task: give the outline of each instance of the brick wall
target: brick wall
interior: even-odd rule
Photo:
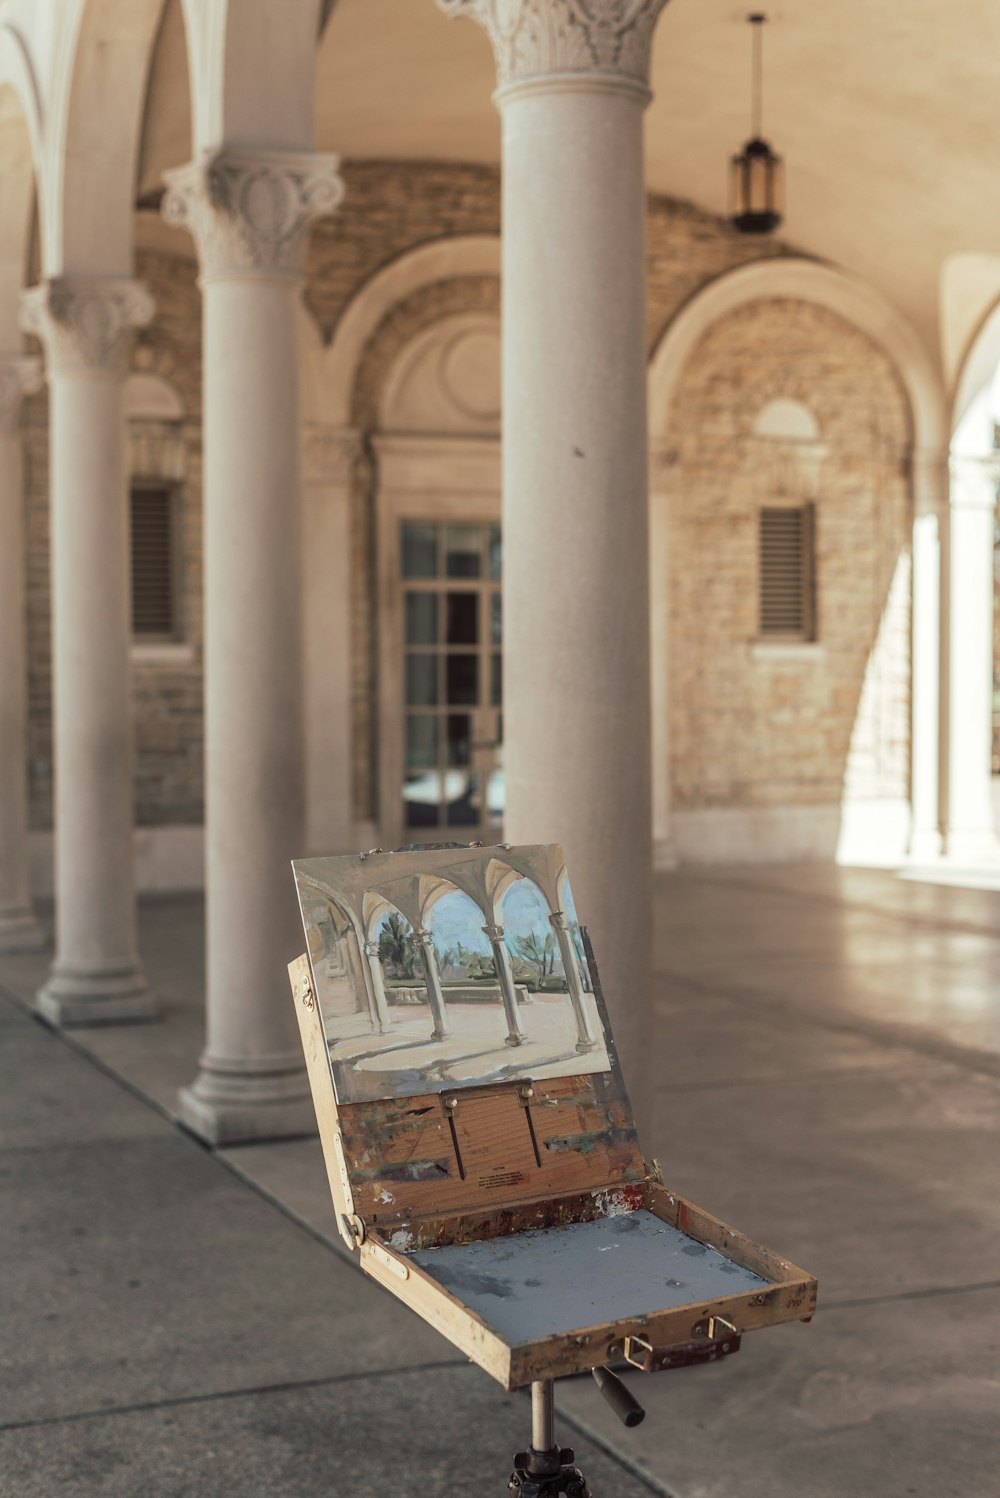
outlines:
[[[777,303],[746,310],[710,331],[683,379],[678,429],[685,433],[674,474],[673,739],[675,794],[679,805],[757,804],[834,798],[846,772],[851,786],[895,794],[905,784],[907,664],[904,587],[881,625],[884,649],[865,689],[864,656],[878,634],[893,563],[903,555],[909,489],[898,471],[906,440],[905,408],[886,362],[859,334],[817,310]],[[202,817],[202,787],[200,299],[193,260],[143,250],[136,265],[158,302],[155,320],[138,338],[133,363],[174,383],[184,403],[183,583],[186,659],[135,661],[137,818],[142,825],[187,824]],[[812,405],[831,447],[820,498],[822,667],[748,660],[755,597],[753,519],[757,493],[745,428],[763,381]],[[450,164],[369,161],[345,163],[346,201],[334,219],[313,229],[305,302],[327,342],[351,301],[378,270],[410,249],[444,236],[499,232],[499,179],[495,169]],[[649,343],[652,348],[675,313],[704,282],[746,260],[786,253],[782,245],[744,238],[691,205],[654,198],[649,207]],[[51,823],[51,724],[48,610],[46,402],[43,394],[25,404],[25,439],[29,528],[30,771],[33,826]],[[373,468],[363,457],[355,466],[352,497],[353,800],[358,818],[376,816],[375,777]],[[457,310],[498,310],[499,286],[491,277],[469,276],[429,286],[390,309],[360,357],[351,420],[365,434],[375,430],[380,389],[395,358],[422,327]]]
[[[886,358],[865,336],[827,310],[802,302],[774,300],[748,305],[711,326],[691,355],[680,382],[673,428],[678,437],[666,483],[670,509],[670,697],[672,800],[677,808],[829,804],[848,797],[906,797],[908,790],[909,710],[909,428],[906,400]],[[824,452],[816,484],[802,478],[799,498],[816,500],[818,641],[794,654],[776,646],[757,648],[757,531],[759,506],[772,502],[788,471],[779,443],[753,435],[754,419],[766,403],[780,396],[806,404],[818,423]]]

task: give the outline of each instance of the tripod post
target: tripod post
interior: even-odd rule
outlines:
[[[531,1389],[532,1427],[531,1445],[528,1451],[516,1453],[514,1460],[514,1470],[508,1482],[508,1490],[513,1498],[586,1498],[591,1498],[584,1475],[574,1464],[574,1454],[571,1448],[561,1448],[556,1444],[554,1420],[554,1379],[533,1381]]]

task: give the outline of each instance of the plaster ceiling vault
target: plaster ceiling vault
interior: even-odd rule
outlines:
[[[996,168],[997,94],[1000,81],[1000,7],[995,0],[905,0],[842,0],[835,8],[806,0],[778,0],[765,35],[764,132],[787,161],[787,214],[781,237],[794,248],[851,270],[879,290],[913,323],[929,351],[952,372],[957,350],[972,330],[940,327],[943,282],[972,257],[1000,257],[1000,198]],[[318,46],[317,147],[350,158],[413,158],[498,163],[501,122],[493,105],[494,65],[486,35],[477,24],[444,16],[433,0],[335,0]],[[652,67],[653,102],[645,116],[649,188],[719,214],[726,210],[727,160],[749,134],[749,38],[744,9],[730,0],[671,0],[657,26]],[[189,158],[190,118],[180,0],[167,0],[150,75],[138,185],[140,196],[157,192],[162,171]]]

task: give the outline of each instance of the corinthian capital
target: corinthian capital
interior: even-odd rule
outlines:
[[[78,373],[123,377],[127,371],[133,331],[151,320],[156,305],[146,287],[138,281],[79,277],[55,278],[23,292],[20,321],[22,329],[39,337],[45,347],[49,368],[56,373]]]
[[[668,0],[436,0],[440,8],[449,16],[468,16],[483,25],[494,47],[499,87],[550,75],[567,74],[601,75],[647,87],[652,36],[657,18]]]
[[[0,355],[0,433],[10,433],[18,428],[22,398],[39,390],[42,384],[42,362],[39,358],[14,354]]]
[[[315,218],[333,212],[344,194],[336,156],[307,153],[218,151],[165,174],[167,188],[161,212],[169,224],[189,230],[198,244],[203,277],[214,277],[255,272],[297,278],[303,273],[308,229]]]

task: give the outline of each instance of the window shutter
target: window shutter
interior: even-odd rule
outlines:
[[[766,507],[760,510],[759,547],[759,630],[761,636],[813,640],[816,636],[814,597],[814,505],[810,503],[802,506]]]
[[[131,539],[132,617],[133,633],[138,636],[172,637],[175,632],[174,550],[172,493],[169,489],[138,488],[131,491]]]

